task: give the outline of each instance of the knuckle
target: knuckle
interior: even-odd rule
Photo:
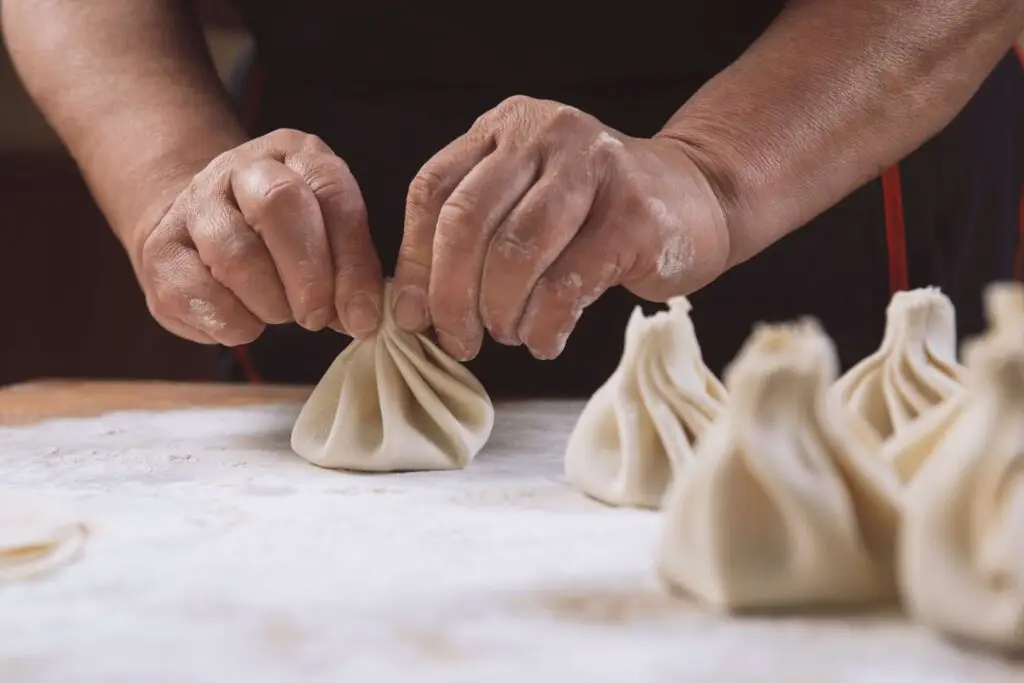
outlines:
[[[292,205],[301,203],[309,198],[310,190],[306,184],[298,180],[290,178],[282,178],[266,184],[259,188],[259,199],[267,204]]]
[[[326,150],[330,149],[324,140],[319,136],[311,133],[302,132],[298,133],[301,137],[297,138],[299,148],[312,153],[321,153]]]
[[[430,253],[422,251],[419,246],[405,241],[401,246],[398,253],[397,266],[396,270],[402,272],[403,277],[409,277],[410,274],[421,274],[425,276],[429,274],[431,264]]]
[[[187,297],[184,291],[180,288],[164,281],[158,280],[150,284],[151,294],[147,298],[150,309],[154,316],[160,318],[170,318],[175,317],[183,311],[186,307],[185,301]]]
[[[410,184],[408,192],[407,203],[409,207],[421,209],[439,201],[442,197],[444,182],[438,174],[428,167],[425,167],[419,171]]]
[[[553,110],[550,115],[549,122],[551,126],[556,127],[574,126],[584,121],[585,115],[578,109],[569,105],[560,105]]]
[[[435,236],[435,246],[443,250],[460,252],[472,250],[473,246],[471,238],[474,229],[477,225],[476,213],[473,200],[465,196],[453,195],[442,208],[438,216],[437,228]]]
[[[537,102],[537,100],[529,96],[521,94],[517,94],[508,97],[501,102],[496,109],[505,110],[516,110],[532,106]]]
[[[539,221],[531,220],[527,221],[515,220],[507,223],[504,229],[497,234],[494,239],[493,249],[502,258],[512,261],[528,261],[535,258],[540,247],[541,236],[548,227]]]
[[[255,241],[239,235],[234,235],[221,240],[216,244],[214,256],[209,266],[214,277],[220,281],[233,280],[246,275],[254,261],[256,249]]]
[[[285,147],[296,148],[301,146],[308,134],[298,130],[290,128],[278,128],[266,134],[263,139],[271,144],[278,145]]]

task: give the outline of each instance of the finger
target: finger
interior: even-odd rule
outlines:
[[[370,234],[366,207],[357,181],[343,160],[328,150],[317,154],[286,157],[285,162],[302,176],[318,201],[331,256],[334,275],[334,294],[335,318],[344,330],[356,337],[366,336],[376,330],[381,319],[383,295],[383,278],[379,259]]]
[[[623,273],[615,243],[588,221],[569,245],[536,283],[524,311],[518,331],[519,337],[534,356],[540,359],[553,359],[561,354],[569,337],[585,308],[594,302],[609,288],[618,283]]]
[[[203,207],[188,218],[188,231],[203,263],[208,267],[214,278],[230,290],[250,312],[265,323],[278,324],[289,321],[292,316],[285,290],[271,256],[263,240],[252,230],[239,210],[226,196],[220,194],[198,204]]]
[[[484,326],[497,341],[511,345],[519,345],[518,328],[528,300],[537,281],[569,244],[587,218],[594,200],[597,187],[585,177],[573,177],[567,173],[546,173],[528,192],[497,229],[487,251],[482,273],[479,309]]]
[[[149,297],[147,297],[147,302],[150,312],[161,327],[175,335],[184,339],[206,345],[213,345],[218,343],[214,338],[175,318],[170,318],[157,315],[150,301]]]
[[[274,159],[261,158],[233,170],[230,180],[231,190],[243,217],[264,242],[272,258],[281,281],[294,319],[306,329],[321,330],[335,317],[333,279],[333,266],[319,203],[312,190],[299,174]]]
[[[540,165],[537,156],[499,150],[487,157],[471,170],[451,194],[439,213],[434,243],[433,265],[430,276],[428,295],[430,316],[437,333],[439,344],[456,359],[468,360],[478,353],[483,337],[483,328],[479,315],[479,293],[485,258],[493,233],[534,182]]]
[[[149,306],[156,317],[170,326],[178,327],[169,321],[177,321],[200,334],[188,336],[197,340],[206,336],[225,346],[235,346],[251,342],[259,336],[264,327],[233,293],[216,280],[200,259],[197,250],[179,240],[158,237],[149,239],[143,249],[143,277],[149,284]],[[179,233],[186,234],[182,223]]]
[[[191,341],[205,345],[215,345],[219,343],[210,336],[200,332],[186,323],[177,319],[168,318],[158,319],[159,324],[167,330],[178,336]]]
[[[472,131],[453,142],[439,152],[424,165],[410,184],[407,198],[403,239],[399,252],[393,284],[396,295],[393,306],[395,321],[400,327],[409,331],[420,331],[429,325],[428,289],[430,281],[434,249],[434,237],[441,209],[454,190],[470,171],[493,151],[495,146],[493,136]]]

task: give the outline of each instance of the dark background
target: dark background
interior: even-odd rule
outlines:
[[[214,379],[215,349],[180,340],[160,328],[150,317],[126,257],[92,200],[72,161],[23,91],[0,43],[0,385],[39,378],[129,378],[187,380]],[[200,1],[210,49],[222,77],[229,72],[248,38],[223,0]]]
[[[150,317],[126,256],[90,197],[75,166],[24,93],[3,48],[0,52],[0,385],[37,378],[155,378],[189,380],[213,378],[213,349],[180,340],[161,329]],[[229,12],[213,5],[204,9],[209,42],[220,71],[226,73],[246,38]]]

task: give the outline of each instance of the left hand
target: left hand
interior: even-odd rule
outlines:
[[[620,283],[645,300],[659,301],[696,290],[724,271],[730,246],[723,209],[711,186],[680,141],[630,137],[608,127],[590,115],[560,103],[516,95],[480,117],[468,132],[430,159],[409,186],[404,235],[394,281],[396,321],[405,329],[419,331],[433,322],[441,346],[456,359],[467,360],[478,354],[485,329],[499,342],[510,345],[525,344],[535,357],[547,359],[558,357],[583,310],[609,288]]]

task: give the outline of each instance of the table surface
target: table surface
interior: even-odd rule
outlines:
[[[24,425],[50,418],[73,417],[92,417],[119,410],[167,410],[194,407],[222,407],[255,405],[273,403],[299,403],[307,397],[312,388],[297,386],[140,381],[44,380],[0,387],[0,426]]]
[[[655,512],[607,508],[568,488],[562,473],[562,450],[581,403],[532,401],[497,404],[495,429],[485,450],[464,471],[365,476],[315,468],[291,453],[287,437],[307,388],[106,382],[43,382],[0,389],[0,485],[72,505],[91,529],[84,556],[43,579],[0,587],[0,679],[5,683],[313,682],[330,681],[506,682],[571,680],[718,683],[1012,682],[1024,680],[1022,665],[958,649],[893,613],[840,617],[734,618],[709,615],[659,589],[651,564],[661,524]]]

